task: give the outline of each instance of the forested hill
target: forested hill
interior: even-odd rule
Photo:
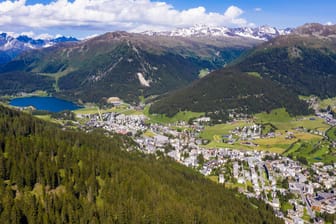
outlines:
[[[271,207],[255,199],[248,199],[232,190],[227,190],[222,186],[211,182],[192,170],[167,159],[158,159],[135,152],[131,153],[121,150],[132,146],[132,141],[118,135],[111,139],[95,133],[88,134],[70,131],[64,131],[53,125],[33,118],[29,115],[23,114],[0,106],[0,223],[213,223],[283,223],[273,215]]]
[[[221,70],[216,71],[186,87],[169,94],[153,104],[150,109],[150,113],[157,113],[166,114],[172,116],[180,111],[186,111],[204,112],[215,120],[227,120],[229,117],[229,112],[234,111],[237,113],[244,113],[251,114],[263,111],[269,111],[276,108],[284,107],[291,115],[304,114],[309,114],[308,105],[304,102],[299,100],[298,96],[291,91],[282,87],[268,78],[261,78],[258,73],[248,73],[239,71],[239,69],[230,69],[226,68]]]
[[[309,114],[308,104],[299,100],[299,95],[309,96],[314,95],[324,98],[336,97],[336,26],[324,26],[320,24],[307,24],[294,30],[292,34],[280,36],[262,44],[245,54],[223,69],[212,73],[203,79],[197,80],[186,87],[170,93],[155,102],[150,109],[150,113],[159,113],[171,116],[180,111],[187,110],[198,112],[205,112],[214,119],[226,120],[230,111],[242,112],[250,114],[281,107],[285,107],[290,114],[294,115]]]

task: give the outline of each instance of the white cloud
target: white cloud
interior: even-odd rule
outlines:
[[[229,26],[242,26],[250,24],[246,20],[242,18],[243,10],[235,6],[230,6],[223,14],[215,12],[207,12],[204,7],[191,8],[186,10],[177,10],[171,5],[164,2],[153,2],[150,0],[76,0],[72,2],[65,0],[56,0],[48,4],[43,4],[27,5],[25,0],[7,0],[0,3],[0,28],[22,29],[33,29],[65,28],[94,29],[101,30],[105,29],[110,30],[115,29],[131,31],[142,31],[149,28],[155,30],[165,30],[177,27],[184,27],[196,24],[203,24]]]
[[[329,26],[333,25],[333,23],[329,21],[330,22],[328,22],[324,25],[329,25]]]
[[[262,10],[262,8],[258,7],[253,10],[256,12],[261,12]]]

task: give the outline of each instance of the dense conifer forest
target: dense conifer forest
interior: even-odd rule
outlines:
[[[298,96],[291,91],[282,87],[266,77],[262,79],[258,74],[241,72],[239,69],[225,69],[227,68],[213,72],[204,78],[196,81],[185,88],[180,89],[167,95],[162,97],[150,107],[150,113],[154,113],[165,114],[169,116],[173,116],[180,111],[206,112],[206,114],[215,120],[219,119],[223,121],[229,119],[229,111],[233,111],[236,113],[241,113],[252,114],[264,111],[271,111],[272,109],[284,107],[292,115],[302,115],[309,114],[308,104],[298,98]]]
[[[255,199],[248,199],[233,190],[229,190],[206,179],[194,171],[165,158],[159,159],[136,152],[128,152],[124,149],[135,148],[133,141],[123,136],[106,137],[99,133],[92,133],[88,134],[74,131],[64,131],[54,125],[34,118],[30,116],[4,107],[0,107],[0,223],[273,223],[283,223],[280,219],[276,218],[271,207]]]

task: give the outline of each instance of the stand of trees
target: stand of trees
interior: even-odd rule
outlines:
[[[167,95],[162,97],[150,107],[150,113],[166,114],[168,116],[173,116],[180,111],[185,111],[204,112],[214,120],[220,120],[225,121],[229,119],[229,113],[233,111],[235,113],[252,114],[283,107],[292,115],[305,115],[311,112],[308,108],[308,104],[300,100],[296,94],[267,78],[258,77],[239,71],[239,69],[228,69],[224,69],[213,72],[204,78],[196,81],[185,88],[180,89]]]
[[[64,131],[52,124],[33,118],[29,115],[17,112],[0,106],[0,223],[276,223],[283,223],[281,219],[276,218],[271,207],[256,199],[248,199],[233,190],[228,190],[206,179],[194,171],[168,159],[159,159],[134,152],[127,152],[123,149],[134,147],[133,141],[126,137],[116,135],[112,138],[108,138],[98,133],[87,134],[73,131]]]

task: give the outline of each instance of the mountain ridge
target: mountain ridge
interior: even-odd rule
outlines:
[[[26,35],[22,35],[14,36],[7,33],[0,33],[0,65],[8,62],[23,52],[28,50],[45,48],[50,47],[56,45],[60,43],[73,42],[78,42],[79,40],[73,37],[69,37],[61,36],[53,38],[49,38],[43,39],[39,38],[35,39]]]
[[[291,33],[293,29],[289,28],[283,29],[278,29],[274,27],[268,26],[266,25],[258,27],[237,27],[233,28],[216,26],[202,25],[197,25],[187,28],[180,28],[170,31],[164,31],[160,32],[148,31],[143,32],[143,34],[154,36],[188,37],[239,37],[250,38],[265,41],[267,41],[281,35],[287,35]]]

